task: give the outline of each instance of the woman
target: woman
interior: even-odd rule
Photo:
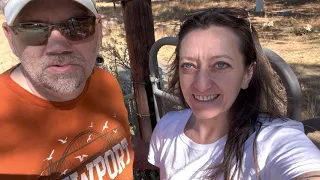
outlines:
[[[302,123],[284,118],[282,112],[284,101],[283,96],[279,95],[280,84],[275,77],[259,43],[257,33],[248,18],[248,14],[244,9],[226,8],[221,8],[198,12],[188,17],[183,21],[179,35],[179,41],[176,50],[176,57],[171,65],[172,74],[170,83],[169,92],[178,95],[185,106],[184,110],[168,113],[160,120],[155,129],[151,139],[148,159],[150,163],[160,168],[160,179],[226,179],[266,179],[271,180],[286,179],[320,179],[320,152],[312,142],[305,135]]]

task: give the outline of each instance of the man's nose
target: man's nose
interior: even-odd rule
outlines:
[[[194,80],[195,81],[194,84],[195,88],[197,88],[199,92],[204,92],[212,87],[214,83],[212,79],[210,77],[208,70],[199,70],[196,75],[196,76]]]
[[[47,54],[51,55],[58,54],[64,54],[71,53],[72,51],[72,45],[66,37],[62,35],[60,31],[59,30],[54,28],[55,29],[52,29],[49,35],[47,45]]]

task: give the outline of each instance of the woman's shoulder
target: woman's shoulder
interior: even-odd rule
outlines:
[[[185,109],[183,110],[175,111],[171,111],[165,114],[160,120],[157,124],[156,127],[155,131],[168,132],[168,131],[176,129],[177,127],[184,126],[190,117],[192,113],[193,112],[189,109]]]
[[[291,179],[299,174],[302,174],[310,171],[314,171],[319,170],[320,166],[320,154],[319,150],[308,137],[304,134],[304,127],[302,123],[298,121],[293,120],[286,118],[272,118],[265,116],[259,116],[259,122],[261,123],[261,127],[257,137],[257,149],[259,162],[259,166],[264,166],[264,172],[270,176],[273,171],[273,176],[278,178],[270,178],[273,179]],[[249,144],[247,144],[251,146],[253,143],[253,138],[252,136]]]
[[[277,131],[280,129],[285,129],[304,132],[304,128],[302,123],[298,121],[287,118],[272,118],[266,115],[262,114],[260,114],[258,118],[259,118],[258,121],[261,126],[261,131]]]
[[[284,147],[284,145],[286,146],[289,144],[298,144],[302,145],[306,143],[312,145],[312,143],[309,139],[305,134],[304,129],[304,127],[302,123],[298,121],[286,118],[272,118],[265,116],[260,116],[258,122],[260,122],[261,127],[258,134],[257,141],[263,144],[263,146],[280,146]]]

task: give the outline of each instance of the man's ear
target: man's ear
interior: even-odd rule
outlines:
[[[256,62],[254,62],[256,61],[252,62],[246,70],[245,75],[244,75],[241,87],[243,89],[247,89],[251,80],[253,76],[254,71],[256,66]]]
[[[13,37],[13,32],[7,24],[5,21],[2,25],[2,28],[5,35],[10,46],[10,47],[15,55],[18,56],[18,54],[14,45],[12,35]]]

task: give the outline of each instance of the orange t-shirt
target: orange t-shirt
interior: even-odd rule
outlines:
[[[81,95],[75,99],[67,102],[50,102],[33,95],[14,82],[10,77],[10,70],[0,75],[0,179],[39,179],[37,178],[70,180],[77,179],[116,179],[120,180],[133,179],[133,152],[130,137],[130,129],[127,112],[120,87],[116,79],[109,73],[96,67],[88,80],[85,88]]]

